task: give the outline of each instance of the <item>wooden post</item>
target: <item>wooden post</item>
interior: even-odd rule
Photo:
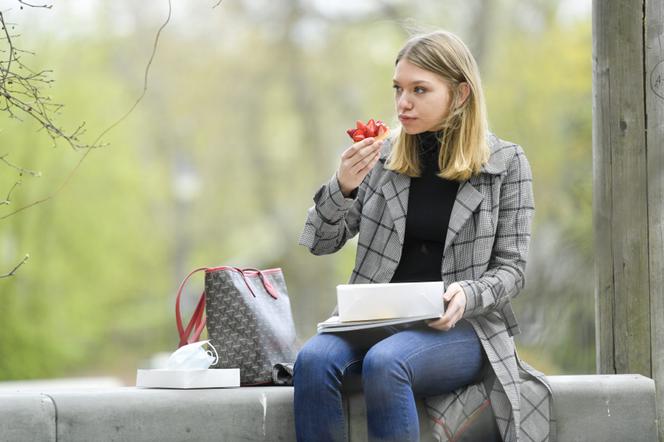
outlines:
[[[660,441],[664,441],[664,327],[664,0],[621,1],[617,0],[593,0],[593,145],[594,195],[593,204],[596,260],[595,285],[596,307],[597,367],[598,373],[637,373],[653,378],[656,382]]]
[[[650,291],[651,309],[651,356],[652,377],[656,383],[660,441],[664,441],[664,0],[648,0],[646,9],[645,32],[645,54],[647,135],[646,142],[647,148],[648,200]]]

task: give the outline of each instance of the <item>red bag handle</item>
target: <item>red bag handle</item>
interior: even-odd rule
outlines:
[[[180,306],[180,300],[183,289],[189,278],[198,272],[207,270],[206,266],[195,270],[185,277],[185,278],[180,285],[178,291],[176,298],[175,314],[176,318],[176,324],[179,336],[179,343],[178,347],[194,342],[198,341],[206,323],[206,318],[204,314],[206,299],[205,289],[201,294],[198,303],[186,328],[183,327],[182,322]]]
[[[198,341],[206,324],[206,317],[204,313],[206,302],[206,294],[204,289],[201,294],[198,303],[186,328],[183,327],[182,322],[180,306],[180,301],[182,290],[191,276],[200,271],[208,271],[207,266],[196,269],[186,276],[179,287],[176,299],[176,307],[175,311],[176,317],[176,323],[180,340],[178,347],[194,342]],[[245,271],[253,271],[257,273],[269,295],[275,299],[278,299],[278,293],[272,284],[271,284],[262,271],[254,268],[247,268],[229,267],[239,272],[252,295],[256,296],[246,278]]]
[[[271,284],[262,271],[254,268],[246,268],[242,269],[236,268],[238,270],[242,273],[243,278],[245,278],[245,282],[251,291],[251,289],[246,279],[245,271],[252,271],[257,272],[262,282],[264,287],[270,296],[277,300],[278,296],[278,293],[272,284]],[[253,290],[252,293],[253,295]],[[255,298],[255,293],[254,296]]]

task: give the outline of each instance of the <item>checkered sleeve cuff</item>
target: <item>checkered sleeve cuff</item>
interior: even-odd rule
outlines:
[[[329,181],[321,187],[315,195],[314,200],[317,213],[327,224],[336,224],[352,206],[358,193],[355,190],[352,194],[353,198],[346,198],[342,193],[335,173]]]
[[[468,280],[461,281],[457,281],[463,290],[466,296],[466,306],[463,314],[463,318],[467,318],[475,316],[482,312],[482,303],[480,290],[476,281]]]

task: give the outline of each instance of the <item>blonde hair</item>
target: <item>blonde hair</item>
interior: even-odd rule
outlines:
[[[451,180],[464,181],[479,173],[482,166],[488,161],[490,151],[486,141],[487,129],[486,109],[477,65],[467,46],[455,35],[446,31],[437,31],[411,37],[397,55],[395,64],[404,59],[421,68],[439,75],[449,84],[452,94],[449,114],[440,124],[439,129],[443,129],[439,159],[440,177]],[[386,164],[386,168],[412,177],[420,175],[421,171],[417,149],[417,137],[401,130],[396,137],[393,147]],[[461,97],[460,83],[467,83],[470,93],[464,103],[459,104]]]

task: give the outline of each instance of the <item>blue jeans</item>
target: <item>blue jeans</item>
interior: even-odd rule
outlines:
[[[463,319],[448,331],[439,331],[422,324],[408,328],[399,326],[331,334],[319,334],[310,339],[299,352],[294,368],[294,409],[297,440],[303,442],[328,441],[348,441],[348,431],[342,399],[343,385],[360,375],[366,403],[369,441],[419,441],[419,424],[415,398],[447,393],[480,379],[485,358],[480,342],[472,326]]]

